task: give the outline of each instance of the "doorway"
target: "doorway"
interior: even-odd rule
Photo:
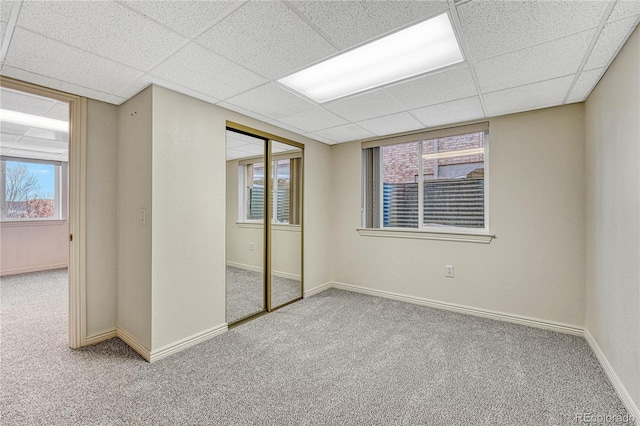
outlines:
[[[86,344],[86,317],[84,252],[85,230],[84,220],[85,202],[86,111],[87,99],[2,76],[0,80],[0,88],[3,92],[1,105],[2,137],[1,149],[3,181],[1,186],[2,222],[3,231],[11,229],[12,237],[32,227],[37,229],[54,228],[55,239],[44,243],[26,239],[26,244],[36,248],[28,254],[33,257],[27,261],[18,259],[16,265],[3,265],[3,275],[14,273],[42,270],[68,265],[68,314],[69,346],[74,349]],[[23,175],[33,184],[16,196],[7,193],[10,188],[7,182],[10,177],[14,183]],[[34,259],[32,254],[43,248],[49,249],[54,259]],[[10,241],[4,231],[2,245],[11,246],[16,254],[18,242]],[[24,238],[18,236],[21,244],[25,243]]]
[[[233,123],[227,123],[227,166],[226,281],[226,319],[228,324],[233,326],[302,299],[303,291],[303,168],[304,146],[296,142]]]

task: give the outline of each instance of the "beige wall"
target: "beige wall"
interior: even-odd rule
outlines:
[[[117,326],[127,332],[148,349],[151,349],[151,234],[153,215],[151,210],[152,202],[152,90],[150,86],[120,106],[118,118],[117,177],[117,188],[118,210],[117,214],[118,240],[117,252],[118,264],[117,309]],[[146,225],[140,222],[140,208],[146,208]]]
[[[640,406],[640,29],[636,29],[620,53],[589,97],[586,103],[586,148],[587,226],[586,327],[594,338],[637,406]]]
[[[87,138],[86,153],[87,157],[86,208],[86,285],[87,311],[87,336],[90,337],[116,328],[117,268],[117,174],[118,167],[117,148],[118,126],[118,107],[113,105],[89,99],[87,109]]]
[[[584,249],[585,237],[584,199],[583,104],[577,104],[490,119],[489,143],[489,227],[496,237],[489,245],[472,243],[360,236],[356,230],[361,226],[361,148],[359,142],[332,146],[332,244],[331,249],[332,279],[338,282],[444,302],[452,303],[577,326],[584,324]],[[455,278],[445,278],[445,265],[455,265]]]
[[[225,323],[224,265],[225,251],[225,185],[225,118],[222,110],[214,105],[153,85],[153,177],[152,286],[152,350],[174,343],[179,340]]]
[[[69,241],[68,220],[56,221],[26,222],[22,223],[14,222],[1,222],[0,227],[0,276],[67,267],[69,255]]]

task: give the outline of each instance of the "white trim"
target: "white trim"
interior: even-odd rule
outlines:
[[[149,362],[154,362],[190,347],[196,345],[228,331],[228,326],[226,322],[222,324],[199,333],[193,335],[157,349],[151,351],[149,359]]]
[[[488,244],[496,237],[492,234],[481,232],[476,233],[466,232],[429,231],[414,229],[395,229],[359,228],[357,230],[361,236],[374,237],[402,238],[413,239],[420,239],[450,241]]]
[[[320,293],[332,287],[333,282],[327,282],[310,290],[304,292],[304,298],[310,297]]]
[[[228,261],[227,260],[226,265],[228,266],[250,271],[255,272],[262,273],[264,268],[244,264]],[[302,276],[286,272],[276,271],[272,271],[272,275],[283,278],[291,279],[301,281],[301,277]]]
[[[538,328],[579,336],[583,336],[584,331],[582,327],[551,321],[511,314],[439,301],[396,293],[371,289],[354,285],[336,282],[332,282],[330,287],[375,296],[411,303],[454,312],[466,314]]]
[[[1,228],[19,227],[42,226],[54,226],[66,224],[67,220],[63,219],[38,219],[34,220],[24,219],[22,220],[5,220],[0,223]]]
[[[117,329],[113,328],[115,329],[108,330],[104,332],[91,336],[86,337],[86,345],[92,345],[117,337]]]
[[[59,264],[43,265],[39,266],[24,268],[9,270],[4,270],[0,271],[0,276],[4,276],[20,274],[27,273],[44,271],[57,269],[68,268],[68,263],[61,263]]]
[[[640,410],[633,400],[631,396],[618,376],[595,339],[591,334],[588,329],[584,328],[584,335],[585,339],[591,348],[619,397],[622,401],[629,414],[633,416],[636,422],[640,419]]]
[[[145,359],[145,360],[150,361],[151,351],[145,346],[141,343],[132,335],[125,330],[118,327],[116,330],[116,334],[118,338],[119,338]]]

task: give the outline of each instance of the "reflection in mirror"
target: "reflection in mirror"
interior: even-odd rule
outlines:
[[[271,188],[272,192],[271,207],[272,214],[271,243],[271,309],[300,298],[302,294],[302,232],[301,228],[302,206],[302,150],[298,148],[276,141],[272,141],[272,151]]]
[[[227,210],[226,231],[226,322],[232,323],[266,310],[264,274],[264,228],[263,224],[264,208],[264,152],[266,142],[262,139],[227,130],[226,166],[227,170],[226,206]]]

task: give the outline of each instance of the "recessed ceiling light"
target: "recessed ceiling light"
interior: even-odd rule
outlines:
[[[463,61],[463,57],[450,21],[449,16],[445,13],[324,61],[278,80],[282,84],[320,103],[332,100],[360,92],[424,73]]]
[[[69,128],[69,123],[66,121],[49,118],[5,109],[0,109],[0,122],[7,122],[26,126],[59,131],[68,132]]]

